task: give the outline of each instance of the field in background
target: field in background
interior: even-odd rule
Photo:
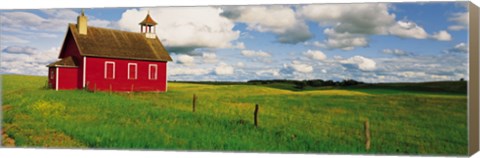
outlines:
[[[283,152],[408,154],[449,155],[465,155],[467,151],[467,100],[466,93],[461,93],[431,90],[401,89],[384,86],[356,87],[333,89],[294,91],[273,86],[267,86],[234,84],[219,85],[184,83],[169,83],[168,93],[116,93],[100,92],[94,93],[80,90],[72,91],[58,91],[43,89],[47,77],[40,77],[13,75],[2,75],[2,145],[10,144],[20,147],[89,148],[218,151]],[[371,135],[371,149],[366,152],[363,122],[369,119]],[[259,128],[253,126],[253,113],[255,104],[259,104]],[[428,85],[439,88],[459,86],[452,81],[451,85],[439,84]],[[192,112],[192,95],[197,94],[196,112]]]

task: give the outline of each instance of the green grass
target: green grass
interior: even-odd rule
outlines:
[[[3,114],[2,125],[8,136],[15,140],[16,146],[24,147],[89,148],[219,151],[330,153],[420,154],[437,155],[467,155],[467,95],[414,91],[400,91],[393,89],[339,89],[296,91],[253,85],[214,85],[183,83],[169,83],[169,91],[165,93],[115,93],[111,94],[101,92],[93,93],[80,90],[70,91],[58,91],[43,89],[46,77],[40,77],[13,75],[2,75]],[[369,120],[372,140],[370,151],[365,151],[363,122]],[[253,124],[254,104],[259,104],[259,127],[255,128]],[[196,112],[192,112],[192,96],[194,92],[198,97]]]

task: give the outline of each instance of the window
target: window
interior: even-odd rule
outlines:
[[[136,80],[137,78],[137,63],[128,63],[128,79],[132,80]]]
[[[55,76],[54,72],[55,73],[53,69],[50,71],[50,79],[54,79],[54,74]]]
[[[104,74],[104,78],[107,79],[115,79],[115,62],[110,61],[106,61],[105,63]]]
[[[149,80],[157,80],[157,75],[158,69],[156,64],[149,64],[149,71],[148,75],[149,74],[148,76]]]

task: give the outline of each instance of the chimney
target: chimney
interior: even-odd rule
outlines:
[[[81,15],[77,17],[77,26],[76,24],[78,32],[81,35],[87,35],[87,20],[88,20],[86,16],[84,14],[84,9],[82,9]]]

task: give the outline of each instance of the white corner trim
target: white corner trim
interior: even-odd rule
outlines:
[[[136,80],[138,77],[138,72],[137,63],[128,63],[127,72],[128,70],[127,76],[128,74],[127,79],[131,79],[133,78],[130,78],[130,66],[133,65],[135,66],[135,78],[134,76],[133,80]]]
[[[148,79],[151,80],[157,80],[158,76],[158,68],[157,64],[149,64]],[[155,68],[154,70],[155,72],[153,78],[151,75],[152,73],[151,72],[153,67]]]
[[[107,66],[108,64],[112,64],[113,66],[113,71],[111,72],[113,72],[112,76],[113,74],[113,78],[111,79],[115,79],[115,62],[111,61],[106,61],[104,67],[104,79],[107,79]]]
[[[58,91],[59,79],[59,69],[60,68],[56,67],[56,74],[55,72],[56,78],[56,82],[55,80],[56,84],[55,82],[56,86],[55,88],[56,90],[57,91]]]
[[[86,84],[86,56],[84,56],[83,61],[83,88],[85,88]]]

